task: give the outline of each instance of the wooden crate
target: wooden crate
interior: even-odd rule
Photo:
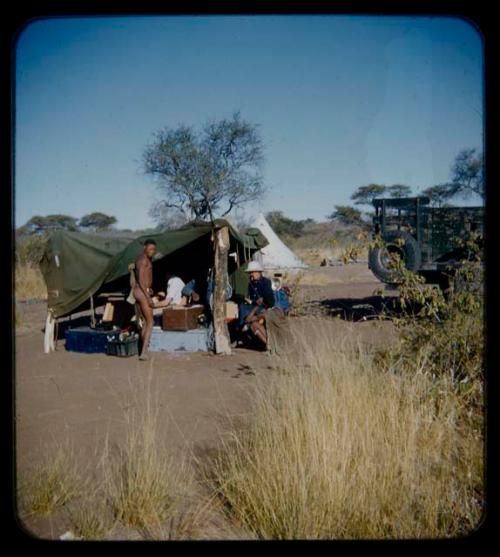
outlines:
[[[162,329],[166,331],[185,331],[198,328],[198,318],[204,311],[204,306],[197,304],[199,305],[185,306],[178,306],[168,307],[163,310],[162,321]]]

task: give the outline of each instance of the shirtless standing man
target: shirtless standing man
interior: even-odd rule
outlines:
[[[156,306],[152,298],[153,292],[151,288],[153,281],[153,272],[152,259],[156,252],[156,241],[149,239],[144,242],[144,252],[135,260],[135,282],[133,294],[138,304],[145,319],[145,323],[141,330],[141,353],[139,357],[140,360],[147,360],[148,347],[154,323],[153,310]]]

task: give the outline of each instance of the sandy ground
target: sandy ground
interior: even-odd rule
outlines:
[[[150,371],[163,416],[162,431],[173,453],[184,454],[187,450],[198,456],[216,447],[229,418],[251,419],[251,388],[259,378],[264,378],[271,373],[269,358],[266,354],[244,349],[236,349],[230,357],[201,353],[154,353],[148,363],[139,362],[135,357],[119,359],[99,354],[81,354],[65,351],[63,340],[59,340],[56,353],[43,354],[43,330],[46,308],[44,303],[21,304],[22,324],[16,331],[16,359],[15,382],[17,461],[19,477],[27,476],[45,446],[54,446],[70,441],[77,450],[79,457],[94,466],[106,435],[112,442],[120,440],[124,430],[124,412],[137,402],[133,400]],[[308,311],[328,323],[332,334],[358,335],[363,342],[376,345],[387,341],[392,331],[391,324],[372,319],[380,309],[383,299],[373,293],[383,287],[367,268],[366,264],[360,263],[340,267],[320,268],[309,271],[303,276],[303,300]],[[48,520],[26,520],[25,525],[32,534],[47,538],[59,537],[67,528],[63,518]],[[298,326],[305,318],[293,316],[292,320]],[[387,297],[395,294],[386,290]]]

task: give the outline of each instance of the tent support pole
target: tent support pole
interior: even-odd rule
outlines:
[[[96,324],[95,311],[93,297],[93,295],[91,295],[90,298],[91,316],[91,327],[94,328],[95,328]]]
[[[215,348],[216,354],[231,354],[231,349],[229,332],[227,324],[225,320],[225,310],[226,294],[228,282],[228,255],[230,243],[228,227],[226,226],[215,230],[214,279],[213,312],[214,326]]]

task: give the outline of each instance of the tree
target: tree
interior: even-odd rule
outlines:
[[[353,207],[349,206],[341,206],[337,205],[333,208],[336,209],[329,215],[327,217],[329,220],[338,222],[347,226],[356,225],[360,225],[364,224],[362,217],[361,211]]]
[[[59,229],[73,231],[77,230],[77,219],[68,215],[54,214],[55,215],[39,216],[34,216],[28,220],[26,224],[20,228],[20,232],[28,234],[41,234]]]
[[[233,209],[249,201],[259,198],[264,192],[263,180],[260,172],[263,161],[263,151],[262,142],[256,127],[242,119],[239,113],[235,113],[232,118],[206,124],[198,134],[190,127],[182,125],[174,129],[166,127],[155,134],[153,143],[146,147],[143,157],[144,171],[153,177],[163,197],[163,203],[166,207],[176,209],[188,217],[207,218],[214,219],[216,215],[225,216]]]
[[[485,195],[484,164],[484,159],[482,153],[477,153],[477,150],[473,148],[464,149],[458,153],[451,168],[451,172],[450,197],[458,195],[464,197],[470,197],[471,194],[475,194],[484,199]]]
[[[410,197],[412,193],[411,189],[409,186],[401,184],[395,184],[387,188],[387,191],[392,198],[395,198]]]
[[[105,230],[118,221],[114,216],[107,215],[103,213],[99,212],[93,212],[82,217],[79,222],[79,226],[82,228],[87,228],[97,230]]]
[[[159,201],[153,204],[149,212],[150,216],[156,224],[158,229],[167,230],[178,228],[188,222],[187,216],[179,210],[174,208],[168,207],[165,202]]]
[[[428,189],[423,190],[422,195],[429,197],[432,206],[441,207],[445,206],[452,195],[450,192],[452,185],[448,183],[442,183],[444,184],[439,184],[426,188]]]
[[[365,186],[361,186],[351,195],[351,199],[358,205],[371,205],[373,200],[374,199],[380,197],[386,193],[387,189],[385,185],[371,184]]]
[[[304,227],[314,222],[312,219],[300,220],[294,220],[284,215],[282,211],[273,211],[266,213],[265,217],[277,235],[281,237],[290,236],[295,238],[300,237],[304,230]]]

